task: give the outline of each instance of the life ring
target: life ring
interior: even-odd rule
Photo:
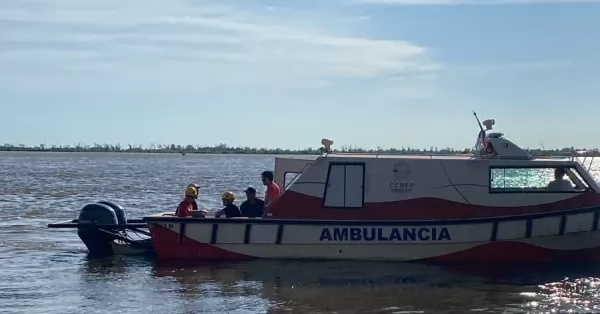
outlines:
[[[488,154],[492,154],[494,151],[494,150],[491,144],[488,144],[487,149],[486,147],[486,151]]]

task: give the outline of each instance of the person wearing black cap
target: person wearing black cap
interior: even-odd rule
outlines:
[[[242,203],[240,207],[240,210],[243,217],[262,217],[265,202],[264,201],[256,197],[256,191],[253,187],[249,187],[244,191],[246,194],[247,200]]]

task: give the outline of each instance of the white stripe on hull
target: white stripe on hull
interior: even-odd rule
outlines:
[[[294,259],[298,258],[331,259],[389,260],[403,261],[426,258],[450,254],[493,242],[516,241],[548,249],[565,250],[587,249],[600,246],[600,230],[594,230],[594,213],[568,215],[564,222],[562,217],[547,217],[534,219],[528,224],[527,220],[505,221],[498,222],[494,233],[495,224],[491,222],[470,224],[413,226],[407,225],[388,226],[378,225],[359,225],[355,226],[294,224],[293,222],[283,225],[261,223],[261,219],[249,219],[243,223],[209,223],[208,219],[200,223],[192,221],[185,224],[184,236],[201,243],[207,243],[226,250],[255,257],[268,258]],[[180,232],[181,223],[159,223],[176,233]],[[219,227],[213,234],[213,224]]]
[[[517,241],[520,242],[533,245],[544,248],[558,250],[571,250],[588,249],[600,246],[600,230],[590,232],[583,232],[566,234],[562,236],[551,236],[526,239],[521,239]]]
[[[388,261],[406,261],[439,256],[465,250],[477,246],[477,244],[461,243],[457,244],[404,245],[394,244],[366,245],[339,244],[329,245],[303,245],[285,244],[281,245],[267,244],[231,244],[215,245],[218,247],[226,250],[259,258],[276,259],[322,259],[355,260]]]
[[[290,244],[223,244],[214,246],[233,252],[261,258],[284,259],[334,259],[388,261],[406,261],[429,258],[459,252],[492,242],[480,242],[478,243],[419,244],[335,244],[331,245],[307,244],[300,245]],[[517,241],[551,249],[569,250],[591,248],[600,246],[600,231],[563,236],[556,236]]]

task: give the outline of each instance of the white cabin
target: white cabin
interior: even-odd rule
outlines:
[[[453,202],[490,208],[497,207],[528,207],[559,202],[588,193],[600,193],[600,186],[579,162],[573,159],[535,158],[499,133],[489,132],[492,128],[486,124],[487,130],[485,137],[479,138],[476,147],[480,150],[474,154],[448,155],[399,155],[327,153],[330,149],[327,144],[322,150],[326,152],[316,158],[275,158],[275,180],[282,188],[282,192],[293,191],[290,197],[295,194],[322,199],[322,208],[362,208],[367,204],[405,201],[415,199],[441,199]],[[562,169],[565,173],[563,186],[570,187],[566,190],[557,191],[550,188],[556,169]],[[331,145],[332,141],[324,140],[321,142]]]

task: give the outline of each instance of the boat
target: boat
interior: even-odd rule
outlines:
[[[598,226],[600,215],[600,187],[578,158],[536,158],[494,129],[495,120],[480,121],[474,112],[480,130],[473,153],[457,155],[397,155],[334,153],[331,148],[333,141],[322,139],[321,155],[316,158],[275,158],[275,182],[284,189],[260,218],[176,218],[172,212],[155,214],[141,218],[148,227],[155,255],[160,260],[186,260],[191,261],[273,259],[465,262],[487,262],[510,263],[600,260],[600,233]],[[548,184],[557,168],[570,185],[559,190]]]

